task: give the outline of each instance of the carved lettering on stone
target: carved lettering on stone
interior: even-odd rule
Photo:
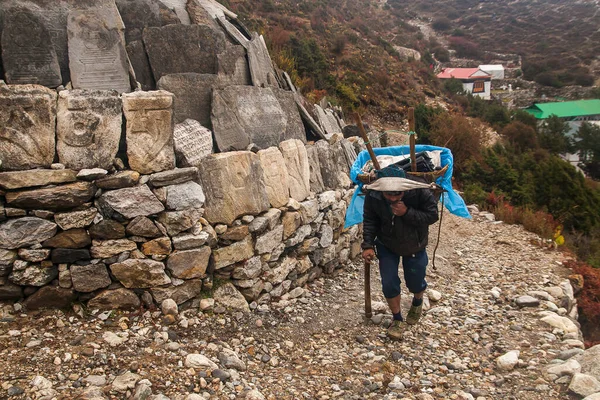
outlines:
[[[169,25],[162,27],[151,27],[145,29],[143,35],[145,46],[156,82],[164,75],[189,72],[209,74],[216,74],[218,70],[217,55],[226,49],[225,33],[216,31],[207,26],[195,25]]]
[[[288,202],[289,198],[288,173],[284,158],[279,150],[275,147],[269,147],[271,148],[261,150],[257,153],[261,163],[267,193],[271,206],[277,208],[285,206]]]
[[[246,57],[246,52],[242,46],[229,46],[226,50],[218,55],[218,81],[219,87],[223,87],[233,85],[250,85],[251,83],[250,74]]]
[[[199,166],[202,159],[207,156],[213,153],[213,143],[212,132],[208,129],[204,127],[197,121],[190,119],[186,119],[183,123],[175,125],[174,132],[174,140],[175,152],[178,166],[183,167]]]
[[[14,170],[31,169],[41,167],[48,167],[53,163],[55,149],[56,92],[40,85],[22,85],[9,87],[0,83],[0,135],[0,160],[2,160],[2,168],[6,170]]]
[[[69,168],[77,169],[96,168],[110,169],[112,162],[118,151],[121,132],[122,119],[121,100],[116,91],[88,91],[78,90],[68,91],[64,90],[59,95],[57,121],[57,150],[60,162]]]
[[[111,16],[107,10],[96,9],[98,10],[72,11],[69,15],[67,27],[68,33],[69,55],[69,63],[73,88],[80,89],[117,90],[122,93],[131,91],[128,71],[129,67],[123,37],[117,25],[110,25]]]
[[[218,148],[222,151],[237,150],[245,149],[250,143],[254,143],[262,149],[277,145],[288,137],[303,138],[304,132],[297,108],[289,103],[289,98],[279,93],[279,89],[261,88],[250,86],[232,86],[219,90],[214,90],[211,116],[213,129]],[[282,97],[281,103],[278,97]]]
[[[287,167],[289,182],[290,196],[298,201],[302,201],[306,199],[310,193],[310,170],[306,148],[300,140],[294,139],[281,142],[279,146]]]
[[[2,53],[2,60],[4,65],[6,80],[8,84],[38,84],[50,87],[58,87],[62,82],[60,68],[55,50],[52,46],[51,38],[47,29],[38,15],[22,7],[14,7],[5,12],[1,43]]]
[[[175,157],[173,147],[173,123],[172,116],[173,94],[163,91],[154,91],[152,92],[137,92],[123,95],[123,108],[127,123],[126,128],[127,151],[130,167],[134,170],[143,174],[147,174],[175,168]]]
[[[250,152],[243,151],[208,155],[200,162],[200,176],[206,197],[205,210],[205,216],[209,222],[230,224],[237,218],[246,214],[256,215],[269,209],[269,201],[265,187],[262,168],[258,156]]]
[[[175,95],[174,102],[174,120],[176,124],[180,123],[188,119],[192,119],[207,127],[211,126],[210,114],[211,112],[211,95],[213,88],[217,87],[218,76],[211,74],[184,73],[172,74],[163,76],[158,82],[158,89],[167,91]]]

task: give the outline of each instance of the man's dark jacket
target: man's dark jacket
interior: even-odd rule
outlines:
[[[430,190],[426,189],[407,190],[402,199],[407,207],[407,213],[402,216],[394,216],[390,205],[381,192],[373,191],[367,193],[364,205],[363,238],[362,249],[373,248],[376,239],[397,255],[402,256],[412,255],[424,249],[428,243],[428,226],[434,223],[438,220],[437,204]]]

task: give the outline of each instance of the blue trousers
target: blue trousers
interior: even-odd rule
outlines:
[[[376,243],[377,254],[379,261],[379,266],[382,284],[383,293],[386,298],[393,298],[401,294],[401,281],[398,273],[400,256],[392,252],[380,243]],[[402,257],[402,264],[404,275],[406,285],[411,293],[419,293],[423,291],[427,288],[426,275],[426,269],[428,262],[428,258],[426,250],[415,253],[417,254]]]

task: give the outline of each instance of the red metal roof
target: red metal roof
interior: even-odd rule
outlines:
[[[491,75],[483,71],[478,68],[446,68],[436,76],[441,79],[448,78],[464,79],[487,78],[491,76]]]

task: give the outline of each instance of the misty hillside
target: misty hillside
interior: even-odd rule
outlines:
[[[499,54],[518,55],[513,59],[507,57],[499,62],[515,67],[521,57],[523,78],[556,87],[567,85],[592,85],[600,75],[600,62],[597,58],[600,48],[600,14],[597,1],[497,1],[419,0],[415,1],[391,0],[385,2],[349,0],[342,1],[324,0],[293,1],[289,0],[223,0],[224,4],[236,12],[244,22],[265,34],[275,60],[281,67],[292,71],[298,85],[312,100],[318,100],[326,93],[339,99],[342,104],[351,107],[361,106],[389,122],[397,122],[409,107],[441,94],[431,66],[435,59],[445,65],[451,65],[457,56],[471,66],[497,61]]]

